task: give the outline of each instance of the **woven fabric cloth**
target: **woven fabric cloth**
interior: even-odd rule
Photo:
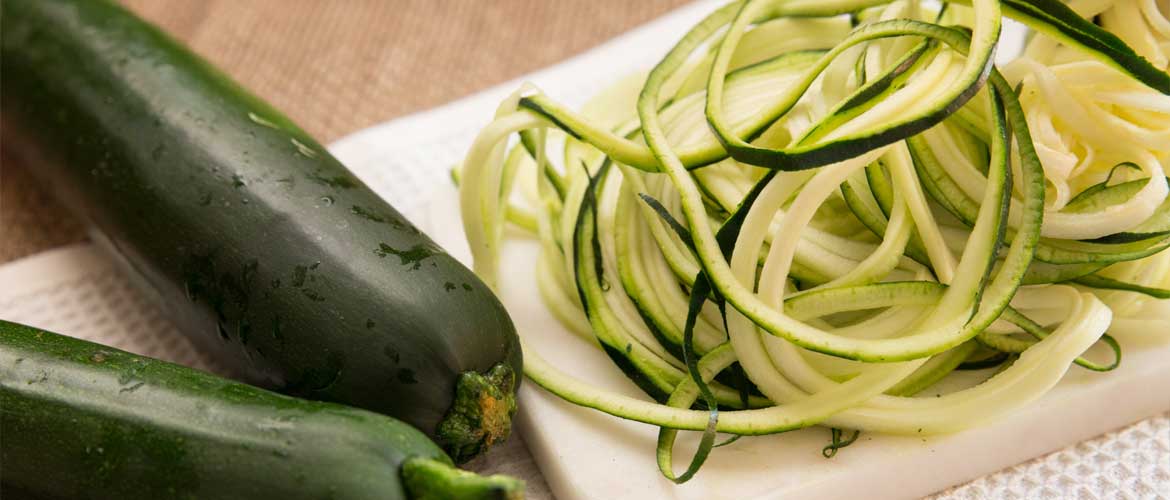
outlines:
[[[52,251],[0,266],[0,283],[19,282],[24,286],[0,288],[0,318],[24,323],[154,357],[226,375],[232,372],[201,353],[167,321],[165,314],[132,284],[125,273],[115,267],[106,254],[86,244]],[[1039,499],[1076,498],[1090,500],[1167,498],[1170,486],[1170,414],[1164,414],[935,494],[927,500]],[[553,500],[551,491],[519,433],[511,438],[465,466],[483,474],[508,474],[526,481],[529,499]]]
[[[682,5],[687,0],[488,0],[349,0],[343,1],[273,0],[123,0],[132,10],[158,25],[282,111],[324,143],[361,128],[446,102],[562,60]],[[0,263],[86,238],[82,227],[39,187],[14,159],[8,156],[0,157]]]

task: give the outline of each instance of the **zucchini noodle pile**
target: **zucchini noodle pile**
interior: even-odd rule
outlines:
[[[968,0],[955,3],[867,0],[749,0],[725,5],[695,25],[649,73],[626,77],[575,112],[528,85],[501,104],[493,121],[481,131],[456,174],[464,227],[479,276],[496,288],[505,227],[512,224],[539,240],[538,286],[547,306],[570,331],[595,341],[654,402],[601,390],[562,372],[525,344],[525,374],[535,383],[569,402],[660,427],[658,458],[663,475],[679,483],[693,476],[713,446],[716,432],[755,436],[820,425],[834,428],[832,450],[847,444],[840,429],[901,434],[948,433],[975,426],[1027,404],[1053,387],[1072,365],[1103,372],[1118,366],[1125,342],[1160,342],[1170,334],[1170,192],[1164,167],[1170,159],[1170,2],[1163,0]],[[1004,15],[1021,21],[1033,32],[1022,55],[1000,69],[992,62]],[[675,474],[672,447],[679,429],[705,433],[687,471]],[[982,370],[980,382],[944,392],[937,383],[958,370]]]

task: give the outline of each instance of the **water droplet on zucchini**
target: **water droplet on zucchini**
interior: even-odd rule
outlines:
[[[389,358],[396,364],[400,362],[400,355],[396,349],[392,346],[388,345],[384,348],[384,354]]]
[[[398,257],[401,265],[410,266],[412,270],[418,270],[421,266],[421,261],[434,255],[436,250],[427,245],[421,244],[417,244],[406,250],[400,250],[392,247],[382,242],[374,254],[384,258],[390,255],[394,255]]]
[[[351,208],[350,212],[364,219],[379,223],[387,223],[386,219],[361,206],[354,205]]]
[[[279,129],[279,126],[272,122],[264,118],[253,112],[249,112],[248,116],[250,120],[262,126],[274,129]]]
[[[251,329],[249,322],[245,319],[241,319],[237,324],[237,336],[242,344],[247,345]]]
[[[293,271],[292,286],[298,288],[304,285],[309,267],[297,265]]]
[[[418,382],[412,370],[404,368],[398,370],[397,375],[398,380],[402,383],[407,384],[414,384]]]
[[[296,147],[298,153],[303,156],[310,158],[315,158],[318,153],[308,146],[301,142],[295,138],[291,138],[290,140],[292,144]]]

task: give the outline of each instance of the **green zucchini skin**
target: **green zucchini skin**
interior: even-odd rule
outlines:
[[[488,287],[402,217],[297,126],[154,27],[107,0],[4,0],[0,5],[3,139],[6,149],[24,160],[76,213],[88,220],[166,309],[181,331],[237,370],[245,380],[293,395],[354,405],[403,419],[433,436],[457,459],[464,460],[507,434],[521,367],[521,352],[511,319]],[[457,382],[495,368],[489,396],[500,415],[447,414],[455,403]]]
[[[407,497],[400,470],[404,461],[415,456],[450,463],[445,454],[421,432],[398,420],[356,408],[292,398],[188,368],[29,327],[0,321],[0,414],[2,479],[7,486],[46,498],[167,498],[398,499]]]

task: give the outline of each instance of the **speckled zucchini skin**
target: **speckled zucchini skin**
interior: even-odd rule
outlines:
[[[398,420],[356,408],[292,398],[177,365],[0,320],[0,460],[4,489],[42,498],[179,499],[406,499],[400,468],[410,457],[427,457],[449,462],[445,454],[421,432]]]

